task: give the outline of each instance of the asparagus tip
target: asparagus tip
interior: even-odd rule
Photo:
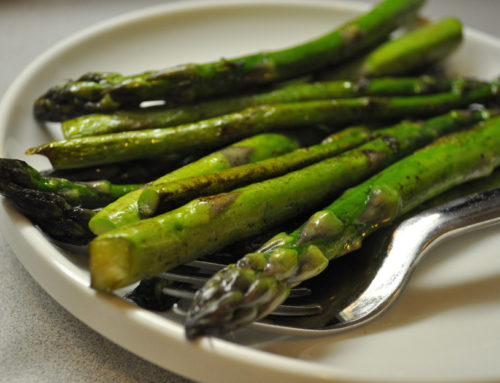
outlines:
[[[192,342],[201,337],[206,336],[221,336],[236,329],[231,326],[222,326],[216,323],[210,323],[206,325],[199,324],[199,321],[187,321],[184,326],[185,336],[188,341]]]
[[[206,312],[201,315],[197,316],[188,315],[184,324],[185,336],[187,340],[192,341],[203,336],[214,336],[223,335],[238,328],[238,326],[235,326],[230,319],[230,315],[227,317],[222,316],[215,313],[206,313]],[[249,320],[246,324],[252,323]]]
[[[210,335],[208,334],[207,334],[199,327],[186,324],[185,327],[185,335],[188,341],[193,341],[200,337],[206,335]]]

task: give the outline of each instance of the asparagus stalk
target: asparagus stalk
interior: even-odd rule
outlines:
[[[85,77],[80,81],[72,82],[52,88],[35,102],[35,116],[41,120],[62,120],[90,112],[114,110],[132,105],[138,106],[141,101],[163,99],[188,102],[219,95],[232,93],[260,85],[264,85],[298,76],[344,61],[381,42],[394,30],[417,12],[425,0],[384,0],[369,12],[318,38],[290,48],[201,64],[187,64],[161,71],[156,71],[130,76],[122,76],[116,73],[103,75],[93,74]]]
[[[361,248],[348,257],[342,257],[335,260],[335,264],[330,266],[318,276],[305,282],[308,288],[312,289],[315,302],[327,302],[328,310],[321,314],[305,317],[286,317],[286,325],[297,326],[314,329],[327,325],[334,317],[338,311],[337,307],[345,307],[339,298],[332,302],[331,297],[337,297],[341,290],[352,285],[359,286],[359,279],[355,278],[362,273],[372,273],[380,262],[379,257],[373,257],[377,253],[376,249],[392,232],[399,221],[410,217],[417,213],[466,196],[500,187],[500,170],[498,169],[489,176],[477,179],[459,185],[450,190],[435,197],[412,210],[382,230],[366,238]],[[168,310],[179,299],[166,295],[163,291],[164,287],[175,285],[172,281],[157,277],[153,277],[141,281],[139,285],[127,297],[139,306],[149,310],[160,311]],[[214,254],[207,256],[206,260],[224,263],[235,262],[246,254],[255,252],[274,235],[286,231],[293,230],[304,222],[308,217],[301,218],[297,217],[285,225],[273,228],[272,233],[267,233],[238,242],[229,246]],[[324,289],[327,283],[329,288]],[[285,319],[281,318],[280,323]]]
[[[105,134],[116,132],[172,126],[197,121],[237,111],[250,106],[330,98],[343,98],[361,96],[409,95],[448,90],[449,81],[428,78],[388,79],[374,79],[370,82],[354,82],[345,80],[366,77],[400,75],[408,74],[448,56],[462,41],[462,25],[455,19],[445,19],[437,23],[427,25],[384,44],[365,57],[323,73],[319,78],[332,78],[344,80],[322,83],[306,84],[295,84],[267,92],[226,98],[202,102],[198,104],[169,108],[117,111],[111,114],[94,114],[63,121],[61,125],[65,137],[69,138]]]
[[[494,189],[500,188],[500,169],[497,167],[491,175],[479,178],[476,178],[470,181],[458,185],[445,193],[437,195],[430,200],[410,211],[410,214],[414,214],[446,203],[456,199],[463,198],[472,194]]]
[[[142,185],[117,185],[105,180],[86,182],[72,182],[63,178],[45,177],[25,162],[20,160],[3,158],[0,161],[0,193],[7,197],[17,208],[24,215],[41,228],[45,234],[58,241],[75,245],[86,245],[95,235],[89,230],[88,223],[95,213],[92,209],[101,207],[141,186]]]
[[[118,213],[123,220],[127,214],[134,215],[133,204],[134,200],[130,201],[131,192],[143,185],[114,185],[105,180],[82,183],[75,183],[62,178],[44,177],[38,172],[23,161],[12,159],[0,159],[0,192],[12,200],[21,212],[42,228],[45,233],[60,241],[75,244],[86,244],[95,236],[88,227],[91,219],[95,213],[88,208],[99,208],[122,196],[128,197],[121,200],[121,204],[115,204],[106,211],[123,207],[123,211]],[[201,159],[174,172],[179,177],[186,176],[204,171],[215,171],[249,161],[253,161],[296,149],[297,145],[295,139],[286,136],[274,134],[266,134],[244,140],[237,144]]]
[[[134,190],[138,189],[141,185],[119,185],[113,184],[106,180],[101,180],[83,183],[75,183],[62,178],[44,177],[36,170],[23,161],[14,159],[0,158],[0,176],[3,184],[14,184],[22,188],[37,190],[41,192],[51,192],[60,195],[70,206],[81,206],[85,208],[96,208],[101,207]]]
[[[312,101],[252,107],[239,112],[176,127],[118,133],[53,142],[29,149],[26,154],[42,154],[48,157],[54,168],[75,168],[152,157],[168,154],[180,154],[193,150],[214,148],[248,136],[270,130],[295,128],[325,123],[338,125],[340,124],[357,123],[361,120],[373,122],[395,119],[427,117],[443,113],[452,109],[464,107],[472,103],[481,103],[493,100],[498,91],[497,81],[490,83],[464,81],[451,92],[420,96],[384,98],[364,98]]]
[[[238,142],[226,148],[210,154],[198,160],[178,169],[166,174],[151,183],[154,184],[169,182],[216,172],[247,163],[251,163],[292,151],[297,149],[297,142],[292,138],[279,134],[262,134]],[[118,227],[140,220],[137,202],[141,194],[141,189],[127,194],[116,201],[106,206],[96,214],[89,223],[90,228],[95,234],[100,234]]]
[[[311,216],[305,224],[290,234],[282,233],[269,240],[258,252],[248,254],[235,264],[231,265],[214,275],[196,295],[193,305],[186,320],[186,336],[191,339],[204,334],[216,334],[226,332],[251,322],[268,314],[287,297],[291,287],[320,273],[332,259],[360,248],[364,238],[382,226],[394,220],[434,196],[460,183],[490,174],[500,163],[500,118],[496,118],[469,131],[446,136],[425,148],[387,168],[361,184],[348,190],[329,206]]]
[[[147,218],[165,212],[188,202],[196,197],[212,195],[224,192],[256,182],[271,178],[277,177],[320,161],[360,145],[368,141],[384,135],[387,129],[374,130],[364,126],[355,126],[329,136],[324,143],[301,149],[273,158],[224,170],[220,172],[183,179],[175,182],[156,183],[143,189],[138,201],[138,207],[141,218]]]
[[[252,236],[303,212],[322,204],[343,189],[359,182],[379,170],[416,149],[434,140],[437,136],[457,130],[488,117],[488,111],[458,111],[422,123],[403,122],[381,137],[340,155],[288,174],[218,195],[199,198],[171,212],[125,226],[99,236],[89,244],[90,258],[91,284],[95,289],[108,291],[119,288],[222,248],[230,243]]]
[[[268,104],[286,103],[300,101],[340,98],[349,98],[361,96],[405,96],[450,91],[454,84],[452,80],[435,78],[428,76],[413,78],[387,78],[353,81],[339,81],[293,84],[266,92],[234,96],[201,102],[196,104],[165,108],[147,108],[132,110],[119,110],[109,114],[96,114],[86,115],[61,122],[61,127],[65,138],[74,138],[136,130],[161,128],[194,122],[238,111],[253,106]]]
[[[171,171],[194,161],[203,155],[203,152],[190,154],[184,158],[163,158],[147,159],[111,164],[74,169],[55,169],[51,168],[40,172],[41,176],[55,178],[64,178],[71,181],[78,182],[87,182],[102,179],[117,184],[145,184]]]
[[[223,264],[227,264],[231,262],[235,262],[249,252],[257,251],[270,237],[284,231],[292,230],[302,223],[308,218],[308,214],[302,214],[280,225],[273,227],[265,233],[260,234],[234,243],[213,254],[208,255],[204,260],[216,262]],[[162,291],[166,287],[179,287],[178,283],[166,279],[159,276],[153,276],[153,277],[141,280],[137,287],[129,294],[126,297],[142,308],[155,311],[164,311],[170,309],[179,299],[167,295]]]
[[[322,80],[353,79],[371,77],[379,77],[391,75],[404,75],[418,71],[447,57],[459,46],[462,40],[462,25],[456,18],[446,18],[438,22],[428,24],[380,46],[365,56],[355,60],[326,71],[317,77]]]

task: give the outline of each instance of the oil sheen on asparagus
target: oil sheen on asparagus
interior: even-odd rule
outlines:
[[[253,87],[265,85],[299,76],[336,64],[343,62],[384,41],[390,33],[413,17],[423,4],[425,0],[383,0],[370,11],[354,19],[326,34],[315,39],[286,49],[253,54],[246,56],[199,64],[185,64],[161,71],[149,71],[141,74],[126,76],[116,73],[89,73],[74,81],[50,89],[35,101],[35,116],[40,120],[48,120],[59,121],[91,112],[107,111],[130,107],[137,107],[142,101],[163,99],[186,102],[192,102],[220,95],[233,93]]]
[[[444,134],[461,129],[489,116],[488,111],[457,111],[425,122],[402,122],[384,135],[357,148],[307,167],[282,176],[234,190],[230,192],[196,199],[185,205],[170,212],[113,230],[99,236],[90,243],[91,284],[96,289],[109,291],[132,283],[203,255],[211,253],[235,241],[252,236],[307,210],[322,205],[340,191],[359,182],[397,160]]]
[[[227,267],[213,276],[197,293],[192,307],[186,320],[186,336],[191,339],[204,334],[221,334],[249,323],[268,314],[287,297],[291,287],[320,273],[332,259],[360,248],[365,237],[384,225],[392,221],[429,199],[456,185],[472,179],[488,175],[500,164],[500,118],[497,117],[471,130],[446,136],[425,148],[387,168],[361,184],[348,190],[330,205],[312,215],[306,223],[290,234],[282,233],[269,240],[258,252],[248,254],[235,264]]]
[[[252,107],[239,112],[176,127],[117,133],[52,142],[28,150],[26,154],[39,154],[46,155],[55,169],[75,168],[147,158],[169,154],[183,154],[196,150],[206,150],[213,149],[251,135],[278,129],[302,128],[317,124],[326,124],[335,126],[359,123],[363,121],[376,122],[405,118],[424,118],[444,113],[452,109],[465,107],[472,103],[483,103],[493,100],[497,92],[497,81],[482,83],[471,80],[463,80],[449,92],[419,96],[399,97],[366,97],[347,99],[309,101]]]
[[[295,139],[281,134],[261,134],[238,142],[223,149],[210,154],[198,160],[166,174],[152,182],[151,185],[176,181],[181,179],[213,173],[236,166],[254,162],[289,152],[297,149],[298,145]],[[93,233],[99,234],[136,221],[140,219],[137,202],[142,190],[137,190],[125,195],[101,209],[89,222],[89,226]]]

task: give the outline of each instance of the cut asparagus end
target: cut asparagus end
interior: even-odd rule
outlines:
[[[129,278],[131,265],[130,258],[130,242],[120,238],[98,238],[90,243],[90,259],[91,287],[97,290],[104,291],[111,291],[129,284]]]
[[[160,199],[158,192],[153,188],[145,188],[142,192],[139,198],[138,203],[139,212],[141,217],[144,218],[152,216],[155,212],[157,210]]]
[[[92,232],[97,235],[101,235],[118,227],[110,220],[105,218],[97,217],[99,216],[95,216],[90,220],[89,225],[89,227]]]
[[[101,235],[107,232],[126,225],[139,221],[140,219],[136,201],[133,196],[140,195],[141,190],[136,190],[122,197],[121,201],[127,202],[127,204],[117,205],[121,208],[115,208],[112,206],[117,206],[111,204],[104,208],[101,212],[108,209],[107,214],[101,214],[97,213],[89,222],[89,227],[92,232],[97,235]]]

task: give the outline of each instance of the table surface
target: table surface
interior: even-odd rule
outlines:
[[[121,348],[95,332],[70,314],[53,300],[31,277],[18,260],[4,237],[0,234],[0,290],[2,294],[2,303],[0,307],[0,382],[51,382],[154,382],[183,383],[191,381],[154,365]],[[0,67],[0,95],[4,94],[19,72],[40,54],[60,40],[90,25],[114,16],[141,8],[167,2],[158,0],[89,0],[85,1],[71,0],[2,0],[0,4],[0,49],[2,56]],[[469,26],[500,37],[500,24],[496,21],[500,10],[500,2],[496,0],[429,0],[423,13],[432,18],[448,16],[457,16]]]

